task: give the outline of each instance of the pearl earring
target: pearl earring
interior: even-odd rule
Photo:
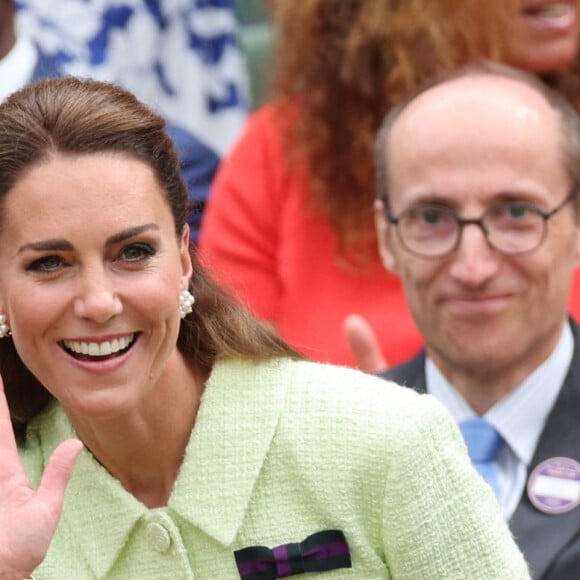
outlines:
[[[6,316],[4,314],[0,314],[0,338],[3,338],[7,336],[10,336],[11,333],[9,324],[8,324]]]
[[[180,293],[179,300],[180,303],[179,306],[180,317],[183,319],[190,313],[192,312],[192,305],[194,304],[195,300],[194,296],[187,290],[185,290]]]

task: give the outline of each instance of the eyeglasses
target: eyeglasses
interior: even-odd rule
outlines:
[[[547,230],[547,221],[569,202],[575,196],[576,186],[565,199],[551,210],[545,211],[530,203],[518,201],[508,201],[495,204],[488,208],[479,219],[468,219],[459,217],[455,211],[447,207],[434,204],[421,204],[408,208],[396,216],[385,210],[387,220],[397,227],[398,236],[401,243],[409,252],[422,257],[433,258],[443,257],[453,252],[459,245],[463,228],[467,225],[476,225],[481,229],[489,245],[504,254],[513,255],[529,252],[537,248],[545,238]]]

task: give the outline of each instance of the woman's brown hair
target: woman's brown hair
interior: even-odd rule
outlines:
[[[300,113],[288,124],[286,107],[281,107],[280,123],[291,163],[306,161],[313,210],[323,210],[341,239],[341,254],[359,265],[376,251],[372,209],[375,188],[373,146],[377,130],[386,113],[432,76],[448,71],[471,60],[483,58],[501,60],[501,37],[509,33],[510,14],[520,6],[515,0],[304,0],[297,1],[273,0],[267,3],[272,10],[277,42],[272,70],[272,91],[276,101],[296,103]],[[569,75],[548,80],[563,93],[578,98],[579,86]]]
[[[153,170],[173,215],[176,235],[180,239],[186,225],[187,209],[187,192],[180,178],[179,161],[170,139],[165,132],[165,122],[127,91],[109,83],[67,77],[40,81],[24,88],[10,96],[0,107],[0,232],[3,227],[5,200],[21,177],[28,171],[57,154],[73,156],[106,152],[114,152],[140,160]],[[189,288],[196,298],[195,309],[181,323],[177,346],[193,367],[209,370],[217,358],[241,358],[255,361],[286,356],[301,358],[299,354],[286,344],[270,329],[249,315],[243,306],[218,287],[199,264],[192,249],[193,273]],[[21,432],[26,423],[46,405],[52,397],[23,363],[11,339],[5,338],[0,341],[0,367],[15,433]]]

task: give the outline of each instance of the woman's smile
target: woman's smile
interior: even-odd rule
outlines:
[[[129,349],[135,341],[136,337],[135,332],[131,334],[108,340],[103,340],[99,341],[93,340],[89,341],[83,340],[63,340],[62,343],[65,349],[70,355],[79,360],[92,361],[90,360],[98,361],[116,357]]]
[[[0,234],[0,262],[3,274],[2,302],[12,329],[14,342],[23,360],[42,383],[67,408],[93,414],[114,412],[115,408],[136,409],[148,398],[164,392],[163,375],[175,351],[180,324],[179,295],[187,286],[190,273],[186,239],[177,237],[170,209],[150,168],[138,160],[110,154],[72,156],[58,155],[32,168],[6,197],[7,226]],[[42,221],[32,219],[28,211],[31,206],[44,217]],[[112,393],[96,401],[94,393]],[[119,203],[111,204],[110,199],[118,199]]]
[[[523,14],[527,21],[533,26],[544,29],[565,32],[574,28],[576,23],[577,13],[577,9],[575,3],[565,2],[558,2],[556,3],[545,3],[533,6],[523,7]]]

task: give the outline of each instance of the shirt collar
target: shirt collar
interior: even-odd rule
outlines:
[[[10,52],[4,58],[0,59],[0,102],[30,81],[33,75],[38,56],[37,52],[33,44],[27,39],[20,37]]]
[[[559,342],[550,356],[518,386],[494,405],[484,416],[503,437],[520,461],[528,467],[548,416],[555,403],[563,384],[572,360],[574,345],[574,338],[569,324],[565,324]],[[441,401],[451,414],[457,423],[476,416],[475,412],[443,375],[432,360],[428,356],[425,365],[427,392]]]

